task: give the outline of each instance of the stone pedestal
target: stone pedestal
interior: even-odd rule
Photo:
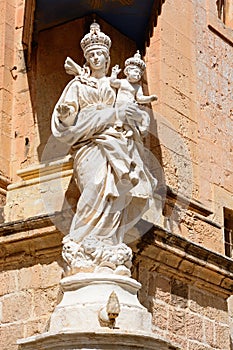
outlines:
[[[149,333],[139,332],[124,332],[117,330],[103,330],[98,332],[73,332],[69,331],[56,333],[45,333],[39,336],[32,337],[19,341],[20,349],[29,350],[76,350],[80,349],[85,350],[139,350],[174,350],[178,349],[159,337]]]
[[[78,274],[66,277],[61,280],[61,286],[64,293],[62,301],[55,309],[51,317],[50,324],[48,332],[25,339],[19,340],[20,349],[27,350],[40,350],[44,349],[53,350],[100,349],[111,350],[115,349],[128,350],[136,349],[151,350],[160,350],[177,349],[165,340],[151,333],[151,314],[138,302],[137,293],[141,286],[139,282],[129,277],[114,274],[94,273],[76,273]],[[106,308],[109,298],[113,291],[116,295],[120,306],[120,312],[113,327],[104,324],[104,321],[108,321],[108,314]]]
[[[79,273],[68,277],[61,280],[61,284],[64,294],[62,301],[55,309],[51,317],[50,328],[52,332],[68,329],[79,331],[94,331],[104,329],[101,325],[101,313],[104,309],[112,292],[115,292],[119,300],[120,307],[120,311],[119,315],[116,319],[115,327],[123,331],[133,331],[137,330],[146,331],[150,330],[151,326],[151,314],[138,302],[137,293],[141,285],[135,280],[128,277],[112,274]]]

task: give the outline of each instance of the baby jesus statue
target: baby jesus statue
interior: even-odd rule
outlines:
[[[112,69],[110,80],[111,87],[118,89],[117,94],[115,106],[117,111],[117,119],[115,124],[117,129],[124,128],[126,137],[131,137],[135,128],[142,122],[135,116],[130,116],[124,113],[126,104],[134,103],[137,104],[147,104],[157,100],[159,98],[155,95],[144,96],[142,88],[140,84],[141,79],[146,67],[145,62],[141,58],[139,51],[132,57],[128,58],[125,62],[125,66],[124,73],[126,77],[125,79],[118,79],[117,76],[121,70],[117,64]]]

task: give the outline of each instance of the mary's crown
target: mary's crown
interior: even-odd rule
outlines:
[[[101,33],[100,27],[98,23],[95,22],[91,24],[90,28],[90,32],[84,36],[80,43],[80,44],[85,56],[92,50],[95,49],[101,49],[105,51],[105,52],[109,52],[111,45],[111,40],[107,35],[102,32]]]

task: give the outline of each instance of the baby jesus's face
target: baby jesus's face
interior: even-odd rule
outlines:
[[[129,65],[127,68],[125,73],[127,77],[127,80],[131,83],[135,83],[140,81],[142,76],[142,71],[138,66],[134,65]]]

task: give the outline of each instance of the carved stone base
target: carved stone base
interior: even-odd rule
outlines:
[[[55,309],[51,317],[50,324],[48,332],[42,334],[18,341],[21,350],[76,350],[80,349],[85,350],[131,350],[135,349],[148,350],[174,350],[178,349],[160,337],[151,333],[151,315],[146,308],[141,305],[137,297],[137,292],[141,286],[139,282],[129,277],[125,276],[103,273],[77,273],[77,274],[63,278],[60,283],[64,293],[62,301]]]
[[[103,329],[103,326],[108,326],[108,319],[105,310],[111,293],[114,291],[119,301],[120,309],[119,314],[114,325],[115,328],[125,331],[139,330],[148,332],[151,328],[151,314],[138,302],[137,293],[141,286],[137,281],[131,278],[124,276],[110,274],[78,273],[78,274],[66,277],[61,280],[61,284],[64,294],[62,301],[55,309],[51,317],[50,328],[50,332],[57,332],[69,329],[80,331],[94,331]]]
[[[131,332],[124,332],[117,330],[107,330],[109,331],[87,332],[73,332],[69,331],[57,333],[45,333],[39,336],[35,336],[19,341],[20,349],[27,350],[79,350],[131,350],[178,350],[178,348],[165,341],[165,340],[155,335],[143,332],[139,332],[135,333]]]

